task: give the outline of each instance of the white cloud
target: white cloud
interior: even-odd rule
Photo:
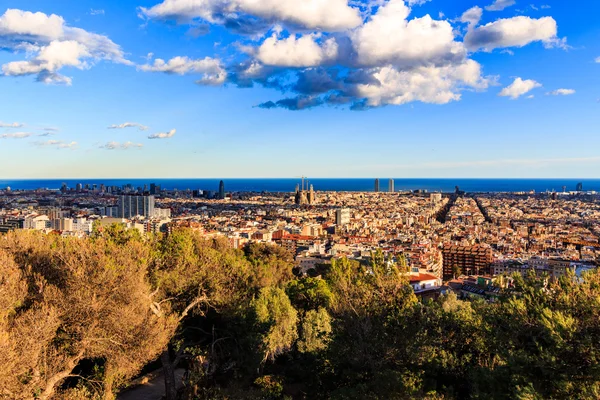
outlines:
[[[138,123],[126,122],[125,123],[117,125],[112,125],[107,128],[110,129],[118,129],[133,128],[137,128],[141,131],[145,131],[149,129],[149,127]]]
[[[53,147],[59,149],[73,149],[77,147],[78,143],[73,141],[74,142],[66,142],[55,140],[47,140],[49,141],[39,142],[35,142],[34,144],[40,147]]]
[[[317,35],[312,35],[298,36],[293,35],[283,39],[278,39],[275,34],[265,40],[256,52],[256,58],[264,64],[274,66],[297,67],[309,67],[318,66],[334,60],[338,54],[338,46],[334,38],[330,38],[326,40],[321,44],[316,43]]]
[[[100,146],[98,147],[109,150],[122,149],[122,150],[133,149],[139,149],[143,148],[143,144],[139,143],[134,143],[129,141],[124,143],[116,142],[112,141]]]
[[[88,66],[82,59],[90,56],[90,54],[85,46],[75,41],[53,41],[47,46],[41,47],[37,56],[33,60],[12,62],[2,65],[2,73],[7,76],[16,76],[38,74],[38,80],[47,83],[62,83],[70,85],[72,79],[56,74],[56,71],[66,66],[70,66],[82,69]]]
[[[250,87],[256,84],[285,93],[285,98],[262,103],[257,107],[302,110],[327,104],[337,106],[347,104],[354,110],[417,101],[428,103],[441,104],[460,100],[464,91],[484,90],[495,83],[495,78],[483,76],[481,65],[469,58],[469,51],[487,50],[523,46],[539,40],[547,47],[566,47],[565,39],[558,39],[556,21],[549,17],[538,19],[519,17],[499,20],[479,27],[483,12],[482,7],[474,7],[466,11],[458,21],[469,25],[463,40],[457,21],[433,19],[430,15],[411,17],[411,7],[427,2],[423,0],[342,0],[179,0],[166,0],[154,7],[141,10],[143,15],[150,18],[174,20],[192,26],[199,23],[219,24],[234,32],[249,35],[232,47],[246,54],[241,57],[236,54],[222,60],[210,58],[195,60],[184,57],[176,57],[168,61],[157,59],[137,68],[143,71],[177,74],[203,74],[204,83],[232,83],[240,87]],[[360,14],[361,21],[338,25],[341,13],[335,11],[338,6]],[[170,137],[168,132],[149,136],[157,139]],[[496,1],[492,7],[507,6],[507,1]],[[328,19],[320,19],[320,15],[329,15]]]
[[[24,126],[24,124],[15,122],[13,123],[4,123],[0,121],[0,128],[20,128]]]
[[[469,50],[475,51],[481,49],[488,51],[498,48],[515,47],[522,47],[536,41],[542,41],[547,47],[560,46],[565,46],[564,39],[557,39],[557,23],[553,18],[549,17],[534,19],[524,16],[520,16],[507,19],[501,19],[483,26],[478,27],[469,31],[465,37],[465,43]]]
[[[44,83],[71,84],[71,79],[58,73],[63,67],[88,68],[95,62],[102,60],[131,65],[118,45],[111,41],[108,37],[88,32],[82,29],[67,26],[63,18],[54,14],[48,15],[39,12],[35,13],[14,9],[8,9],[0,18],[0,41],[2,49],[19,53],[24,51],[34,56],[25,60],[12,62],[2,65],[2,75],[10,76],[37,75],[37,80]]]
[[[280,22],[292,27],[326,31],[343,31],[361,25],[361,19],[359,10],[349,5],[347,0],[212,0],[166,0],[152,8],[141,8],[141,14],[147,18],[186,21],[198,19],[214,24],[224,25],[230,29],[244,33],[263,31]]]
[[[434,67],[435,66],[417,68],[409,71],[401,71],[388,66],[375,70],[372,75],[379,83],[371,84],[357,84],[355,96],[366,99],[366,106],[371,107],[379,106],[388,104],[399,105],[415,101],[437,104],[444,104],[461,99],[460,90],[466,88],[481,90],[487,88],[491,81],[481,77],[481,66],[473,60],[469,60],[464,63],[456,66]]]
[[[161,72],[169,74],[176,74],[180,75],[193,74],[201,74],[202,78],[196,83],[211,85],[219,85],[225,82],[227,77],[227,73],[221,64],[220,60],[209,57],[202,59],[195,60],[187,57],[175,57],[167,61],[160,59],[155,59],[153,64],[140,65],[138,69],[145,72]]]
[[[90,15],[96,16],[97,15],[105,15],[105,10],[103,9],[91,9],[90,11]]]
[[[418,6],[422,5],[432,0],[408,0],[408,5],[412,7],[413,6],[417,5]]]
[[[576,93],[576,91],[572,89],[558,89],[547,93],[547,95],[559,96],[563,96],[572,95]]]
[[[454,41],[454,33],[451,24],[446,21],[435,21],[428,15],[421,18],[415,18],[409,21],[408,18],[411,11],[402,0],[391,0],[383,6],[362,26],[351,34],[352,43],[357,54],[359,64],[365,66],[381,66],[387,64],[391,64],[397,67],[406,67],[432,64],[444,64],[451,60],[462,60],[465,56],[465,50],[462,43]]]
[[[512,6],[517,3],[516,2],[515,0],[495,0],[493,4],[489,5],[484,8],[488,11],[501,11],[508,7]]]
[[[19,139],[31,137],[34,134],[27,132],[17,132],[13,133],[7,133],[0,135],[0,138],[4,139],[8,139],[10,138],[15,139]]]
[[[480,7],[476,6],[464,12],[460,19],[461,22],[469,24],[470,26],[474,26],[478,25],[481,19],[483,14],[483,10]]]
[[[153,134],[148,136],[148,139],[161,139],[172,138],[176,133],[176,129],[173,129],[168,132],[160,133]]]
[[[4,37],[7,36],[17,35],[21,37],[26,37],[28,36],[41,38],[49,41],[60,38],[64,35],[64,18],[53,14],[49,16],[40,12],[32,13],[14,9],[8,9],[0,18],[0,36]]]
[[[502,90],[499,95],[505,97],[510,97],[514,100],[529,92],[534,89],[542,86],[541,84],[533,80],[524,80],[519,77],[510,85]]]
[[[599,57],[595,59],[596,64],[597,63],[600,63],[600,57]]]

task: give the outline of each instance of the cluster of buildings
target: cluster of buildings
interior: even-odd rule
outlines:
[[[58,191],[0,191],[0,233],[15,229],[32,229],[68,235],[88,235],[97,226],[119,223],[142,232],[168,232],[176,227],[185,226],[201,231],[206,237],[225,237],[236,248],[251,242],[260,242],[283,247],[294,254],[299,271],[310,274],[328,266],[333,259],[345,257],[368,265],[374,252],[381,250],[389,263],[404,264],[415,292],[423,297],[434,296],[454,284],[462,294],[477,295],[498,292],[491,282],[499,277],[532,272],[557,278],[571,271],[579,274],[596,267],[600,254],[600,197],[572,194],[558,197],[544,194],[484,194],[466,195],[458,190],[451,194],[417,192],[396,193],[391,179],[388,192],[379,191],[379,179],[373,192],[316,192],[313,186],[303,180],[293,193],[225,193],[224,182],[220,183],[219,190],[211,193],[199,190],[167,191],[153,184],[144,188],[91,186],[79,185],[73,190],[64,187]]]

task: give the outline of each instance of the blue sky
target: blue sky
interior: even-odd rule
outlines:
[[[547,177],[600,178],[600,62],[599,3],[587,2],[583,8],[557,0],[496,0],[457,1],[433,0],[411,5],[400,0],[355,1],[337,0],[267,0],[258,3],[247,0],[46,1],[4,0],[0,12],[0,91],[3,105],[0,109],[0,178],[205,177],[376,177]],[[128,123],[140,125],[115,129],[107,128]]]

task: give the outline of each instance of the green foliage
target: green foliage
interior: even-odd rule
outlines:
[[[116,223],[106,226],[102,226],[98,220],[93,225],[91,239],[99,239],[101,238],[109,242],[122,246],[126,245],[133,241],[139,242],[143,240],[142,236],[137,229],[127,229],[124,223]]]
[[[258,330],[261,334],[261,349],[263,356],[263,362],[269,359],[272,360],[278,355],[289,349],[298,337],[297,328],[297,314],[285,292],[281,289],[273,287],[261,289],[259,296],[252,304],[253,309]]]
[[[287,251],[279,246],[269,245],[261,243],[250,243],[244,249],[245,257],[251,264],[253,268],[253,285],[260,288],[272,286],[284,287],[293,277],[293,272],[294,260],[292,255]]]
[[[301,337],[298,343],[298,350],[303,353],[312,353],[324,350],[327,348],[332,330],[331,322],[331,318],[328,313],[324,308],[320,308],[317,310],[310,310],[303,316],[301,327]]]
[[[406,279],[404,258],[388,259],[377,250],[365,265],[345,259],[335,260],[322,277],[295,278],[291,273],[293,258],[279,247],[253,244],[241,251],[230,248],[225,240],[206,240],[200,233],[185,229],[147,239],[117,225],[96,229],[92,238],[84,240],[27,232],[10,233],[0,239],[0,398],[21,399],[38,398],[74,400],[110,396],[166,348],[168,342],[190,371],[184,393],[184,399],[279,399],[284,397],[319,399],[494,399],[600,399],[600,273],[594,270],[580,278],[569,275],[553,280],[535,275],[514,277],[515,289],[500,296],[496,301],[462,300],[452,293],[433,301],[418,302]],[[64,383],[66,375],[83,374]]]
[[[318,278],[305,277],[290,282],[286,288],[286,292],[295,308],[302,310],[315,310],[321,308],[330,308],[334,301],[334,296],[326,280]]]
[[[260,377],[256,379],[254,383],[261,391],[265,399],[277,399],[282,398],[283,394],[283,388],[282,379],[279,377],[269,375],[265,375]]]

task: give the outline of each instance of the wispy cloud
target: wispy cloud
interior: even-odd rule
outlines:
[[[13,123],[5,123],[0,121],[0,128],[20,128],[24,127],[24,124],[15,122]]]
[[[134,143],[129,141],[124,143],[117,142],[111,141],[98,147],[103,149],[110,150],[115,150],[120,149],[124,150],[131,149],[139,149],[143,148],[143,144],[139,143]]]
[[[70,142],[66,142],[55,140],[50,140],[46,141],[42,141],[34,142],[33,144],[39,147],[53,147],[59,149],[73,149],[77,147],[78,143],[74,141]]]
[[[153,134],[148,136],[148,139],[165,139],[173,137],[176,133],[176,129],[173,129],[168,132],[160,133]]]
[[[105,10],[101,9],[91,9],[90,11],[90,15],[105,15]]]
[[[16,132],[14,133],[7,133],[0,135],[0,138],[5,139],[21,139],[30,137],[34,134],[27,132]]]
[[[110,129],[120,129],[133,128],[137,128],[141,131],[145,131],[149,129],[149,127],[139,123],[128,122],[124,122],[126,123],[112,125],[107,128]]]
[[[572,95],[576,93],[576,91],[572,89],[558,89],[547,93],[547,95],[558,96],[563,96]]]

